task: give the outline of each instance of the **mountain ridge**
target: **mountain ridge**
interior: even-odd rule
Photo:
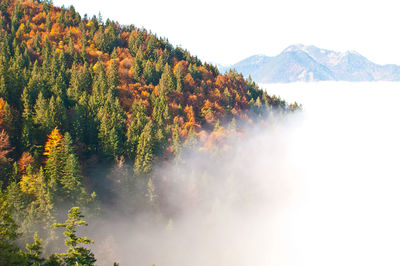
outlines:
[[[332,50],[322,49],[312,45],[297,44],[289,46],[276,56],[254,55],[228,67],[219,67],[220,72],[224,72],[230,69],[234,69],[245,76],[250,75],[255,82],[264,83],[284,83],[300,81],[308,82],[319,81],[400,81],[400,66],[393,64],[380,65],[371,61],[356,51],[337,52]]]

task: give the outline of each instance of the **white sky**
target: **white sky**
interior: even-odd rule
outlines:
[[[133,24],[138,27],[143,27],[160,36],[168,38],[173,45],[178,45],[189,50],[193,54],[208,62],[224,64],[232,64],[254,54],[276,55],[289,45],[300,43],[338,51],[355,50],[375,62],[381,64],[400,64],[400,27],[399,2],[394,0],[366,1],[338,0],[333,1],[313,0],[277,0],[271,1],[249,0],[244,1],[230,0],[205,0],[199,1],[177,0],[134,0],[130,1],[118,0],[109,1],[83,0],[53,0],[54,4],[68,6],[72,4],[82,15],[86,13],[90,16],[101,12],[103,19],[109,18],[124,24]]]

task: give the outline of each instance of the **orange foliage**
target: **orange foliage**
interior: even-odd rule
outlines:
[[[183,83],[184,83],[184,87],[188,89],[193,88],[195,86],[195,82],[193,78],[189,72],[184,78]]]
[[[195,118],[195,114],[193,110],[193,107],[187,105],[184,109],[184,113],[186,114],[187,122],[185,126],[186,127],[191,128],[195,126],[196,122]]]
[[[0,133],[0,160],[3,160],[13,149],[10,144],[9,139],[9,137],[7,133],[3,130]]]
[[[50,33],[50,38],[52,41],[56,41],[56,42],[60,41],[63,34],[63,26],[59,23],[54,23],[52,26]]]
[[[215,82],[216,86],[220,87],[218,88],[223,88],[225,86],[226,82],[226,76],[222,75],[218,75]]]
[[[18,162],[18,170],[23,174],[25,174],[28,167],[29,166],[34,163],[34,159],[29,152],[23,152],[22,156],[21,157]]]
[[[39,13],[32,18],[32,22],[37,25],[44,24],[46,20],[46,14],[43,10],[43,12]]]
[[[184,76],[187,71],[188,66],[188,62],[183,60],[182,60],[178,62],[175,66],[173,70],[173,72],[176,76],[179,71]]]

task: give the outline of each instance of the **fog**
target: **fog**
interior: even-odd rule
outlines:
[[[183,161],[156,169],[154,181],[161,206],[169,206],[170,211],[159,215],[156,209],[151,214],[138,213],[130,217],[121,217],[116,214],[96,227],[94,251],[100,265],[109,265],[116,260],[122,265],[192,266],[279,265],[317,266],[322,265],[399,265],[400,235],[400,166],[399,162],[400,132],[398,101],[400,94],[400,83],[355,83],[323,82],[316,83],[275,84],[262,86],[271,94],[279,95],[290,102],[297,101],[303,105],[303,112],[288,117],[278,123],[272,123],[268,126],[253,124],[242,135],[233,137],[223,144],[221,151],[201,151],[194,149],[183,154]]]

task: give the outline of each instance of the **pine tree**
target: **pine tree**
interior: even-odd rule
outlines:
[[[42,93],[40,92],[36,101],[34,108],[34,114],[33,119],[34,123],[38,126],[39,131],[38,136],[40,136],[40,139],[42,139],[43,134],[47,134],[51,129],[52,128],[50,123],[53,122],[50,120],[49,113],[49,101],[45,99]]]
[[[133,68],[133,79],[137,82],[138,82],[142,79],[141,78],[143,71],[143,63],[139,56],[137,56],[134,61]]]
[[[179,126],[176,120],[175,119],[172,129],[172,144],[173,152],[176,158],[177,159],[179,160],[180,158],[182,147],[180,135],[179,130]]]
[[[51,133],[48,137],[48,141],[46,142],[44,155],[47,156],[45,167],[48,183],[54,198],[59,190],[58,182],[61,178],[63,174],[62,156],[61,149],[62,149],[63,137],[59,131],[57,126]]]
[[[157,126],[162,127],[164,126],[164,122],[169,119],[169,112],[167,103],[165,97],[164,93],[162,93],[155,99],[155,103],[153,105],[153,111],[152,116],[153,120]]]
[[[46,260],[41,257],[42,251],[42,238],[41,240],[36,232],[34,235],[33,242],[34,240],[33,244],[26,244],[27,254],[27,258],[29,265],[38,266],[42,265],[42,263]]]
[[[34,125],[33,115],[34,115],[27,90],[24,87],[24,91],[22,97],[23,107],[22,120],[22,124],[21,141],[23,146],[23,150],[30,150],[33,144],[33,136],[34,132],[33,123]]]
[[[81,168],[79,164],[78,159],[75,154],[72,145],[72,140],[69,134],[66,133],[62,142],[62,150],[61,148],[62,155],[61,155],[63,167],[63,175],[61,176],[59,181],[61,185],[64,196],[65,195],[66,199],[72,202],[77,203],[87,197],[87,195],[83,187],[81,182],[82,178],[81,172]]]
[[[140,135],[143,129],[148,122],[147,113],[146,109],[141,100],[137,102],[135,101],[132,105],[131,109],[132,119],[131,123],[129,124],[127,132],[127,137],[126,146],[128,158],[134,158],[136,151]]]
[[[165,64],[161,78],[159,82],[159,84],[161,92],[163,92],[167,94],[170,92],[175,90],[175,83],[172,72],[171,67],[167,64]]]
[[[120,82],[119,77],[118,69],[118,65],[116,61],[114,59],[111,64],[110,69],[108,73],[108,78],[109,90],[113,96],[116,96],[116,89]]]
[[[148,60],[145,65],[145,67],[143,73],[146,83],[156,85],[157,83],[157,81],[156,72],[152,62],[149,60]]]
[[[88,224],[83,220],[84,216],[80,213],[79,207],[72,207],[68,212],[68,219],[63,223],[57,223],[52,226],[57,227],[61,227],[65,228],[64,236],[66,237],[65,244],[68,249],[66,253],[59,254],[59,256],[63,261],[67,265],[93,265],[96,261],[93,253],[88,249],[79,245],[90,244],[94,242],[86,237],[79,237],[77,234],[77,226],[87,226]]]
[[[17,232],[18,226],[15,222],[12,216],[12,210],[3,192],[0,189],[0,265],[20,265],[24,264],[25,260],[23,254],[14,244],[14,241],[21,235]]]
[[[153,149],[153,136],[152,138],[153,125],[151,121],[149,121],[144,128],[139,138],[137,150],[135,158],[134,168],[134,172],[137,177],[141,175],[150,173],[152,169],[152,163],[154,158]]]

